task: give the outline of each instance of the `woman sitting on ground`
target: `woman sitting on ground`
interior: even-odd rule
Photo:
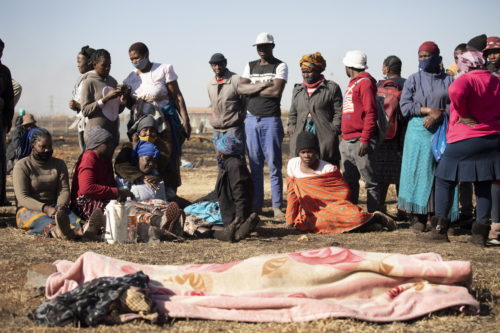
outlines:
[[[145,184],[151,188],[156,188],[161,181],[165,184],[165,200],[177,202],[180,207],[183,208],[191,203],[184,199],[177,196],[173,188],[168,186],[169,180],[172,176],[169,170],[171,151],[168,145],[163,139],[159,137],[157,129],[157,123],[152,115],[143,115],[131,128],[129,133],[132,138],[132,143],[127,143],[123,145],[121,150],[115,160],[115,171],[118,176],[126,180],[131,184]],[[132,159],[134,147],[140,141],[147,141],[155,145],[159,151],[159,155],[157,160],[158,174],[153,175],[151,174],[146,175],[139,169],[137,164]]]
[[[71,209],[85,220],[89,218],[103,220],[103,210],[110,200],[116,199],[120,201],[125,201],[127,197],[133,197],[132,193],[127,189],[120,189],[116,186],[114,176],[112,164],[112,158],[116,140],[111,133],[104,129],[96,126],[89,129],[86,133],[89,137],[86,141],[86,151],[79,158],[76,164],[72,182],[71,197]]]
[[[81,219],[68,208],[70,199],[68,168],[63,160],[53,157],[52,140],[50,133],[45,130],[40,130],[35,132],[32,138],[32,150],[30,155],[18,161],[14,168],[13,175],[14,191],[20,208],[16,215],[16,221],[19,228],[25,230],[29,234],[35,234],[62,239],[74,239],[76,235],[83,235],[87,238],[92,238],[95,231],[94,223],[84,226],[85,233],[83,233],[80,223]]]
[[[327,234],[348,232],[352,230],[359,231],[380,231],[386,229],[391,231],[396,229],[396,224],[391,218],[380,212],[369,213],[364,211],[358,206],[348,201],[349,189],[337,167],[319,159],[319,147],[317,138],[314,134],[305,131],[300,133],[297,139],[296,150],[298,157],[292,158],[287,165],[288,201],[286,213],[286,222],[288,227],[294,227],[301,231]]]
[[[119,188],[125,188],[131,190],[135,200],[129,203],[135,207],[135,215],[137,223],[138,240],[142,242],[155,241],[163,239],[167,239],[171,236],[182,236],[183,232],[182,222],[183,212],[176,202],[167,202],[165,194],[165,187],[163,181],[147,184],[143,181],[138,181],[131,183],[126,179],[116,176],[116,182]],[[153,144],[147,141],[139,140],[131,153],[132,164],[137,167],[143,176],[138,179],[143,179],[150,176],[155,177],[159,175],[157,164],[160,154],[159,149]]]
[[[252,206],[253,186],[250,174],[243,158],[243,152],[239,151],[241,143],[234,135],[226,134],[219,138],[215,143],[217,158],[217,162],[220,169],[215,189],[220,208],[221,215],[224,228],[216,227],[212,228],[214,238],[227,242],[239,241],[249,236],[259,222],[258,215],[252,211]]]

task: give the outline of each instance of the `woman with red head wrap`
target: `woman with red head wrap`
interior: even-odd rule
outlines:
[[[433,42],[427,41],[418,48],[419,71],[409,76],[404,85],[400,102],[401,111],[404,117],[409,120],[405,137],[400,180],[400,187],[398,195],[398,207],[412,214],[411,222],[414,229],[419,232],[429,229],[426,225],[428,220],[434,211],[433,203],[434,173],[436,163],[431,148],[431,140],[438,127],[442,123],[444,114],[449,108],[448,88],[452,82],[452,78],[444,73],[441,66],[441,59],[439,47]],[[458,218],[458,206],[455,202],[450,211],[450,216],[453,221]]]

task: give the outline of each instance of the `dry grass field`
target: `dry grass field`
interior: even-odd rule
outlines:
[[[481,249],[466,243],[467,236],[451,237],[451,243],[434,245],[418,242],[406,223],[400,223],[400,229],[391,233],[346,234],[336,235],[310,235],[308,242],[301,242],[297,232],[286,229],[280,224],[268,217],[266,209],[261,217],[264,223],[259,229],[260,236],[233,244],[224,243],[209,239],[189,240],[183,243],[135,244],[76,243],[25,235],[12,226],[14,222],[14,208],[1,209],[0,221],[5,227],[0,229],[0,315],[0,332],[62,332],[91,331],[107,333],[116,332],[157,332],[165,330],[176,332],[317,332],[494,332],[498,332],[498,297],[500,293],[500,253],[498,249]],[[326,246],[338,246],[369,251],[396,252],[407,254],[423,252],[437,252],[447,260],[467,260],[473,262],[474,274],[471,292],[481,303],[481,311],[479,315],[461,314],[451,308],[413,321],[382,324],[375,324],[349,319],[331,319],[300,323],[279,324],[273,323],[247,323],[195,320],[171,320],[159,326],[138,322],[117,326],[103,326],[91,329],[71,328],[51,328],[36,326],[26,316],[45,299],[35,291],[24,288],[27,269],[34,264],[52,262],[58,259],[74,260],[85,251],[92,251],[122,259],[147,264],[177,264],[222,263],[259,255],[294,251]],[[211,191],[215,183],[216,169],[212,146],[205,137],[195,136],[186,145],[184,159],[194,162],[204,158],[199,168],[182,170],[183,184],[178,193],[189,199],[194,199]],[[56,132],[55,138],[55,155],[65,160],[71,170],[79,153],[74,137],[65,136],[63,141]],[[395,192],[391,187],[390,213],[395,213]],[[269,205],[269,185],[267,181],[266,186],[266,201]],[[8,193],[12,201],[13,195],[11,187]]]

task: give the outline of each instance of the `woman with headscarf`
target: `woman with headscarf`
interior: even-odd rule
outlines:
[[[427,222],[434,210],[433,204],[434,172],[436,164],[431,148],[432,136],[437,130],[449,108],[448,89],[453,79],[442,71],[439,47],[433,42],[429,41],[423,43],[418,49],[419,71],[409,76],[404,85],[400,102],[401,113],[408,121],[404,144],[398,198],[398,208],[412,214],[411,221],[413,229],[418,232],[425,231]],[[450,211],[452,220],[456,220],[458,216],[458,209],[456,201]]]
[[[289,112],[288,121],[288,133],[290,136],[290,151],[292,156],[296,156],[296,141],[301,132],[306,131],[313,133],[319,138],[320,158],[333,164],[339,165],[340,156],[338,136],[340,132],[340,126],[342,107],[342,96],[340,88],[335,82],[328,80],[321,74],[326,69],[326,61],[319,52],[311,54],[305,55],[299,61],[303,79],[303,82],[295,85],[292,97],[292,104]]]
[[[128,129],[141,117],[148,114],[154,116],[157,122],[158,133],[169,145],[171,153],[171,187],[176,193],[177,187],[181,185],[180,170],[180,161],[182,146],[185,139],[189,139],[191,132],[190,121],[183,95],[179,87],[178,78],[172,65],[150,62],[148,46],[141,42],[136,42],[129,47],[129,57],[136,70],[130,73],[122,83],[131,88],[131,94],[127,101],[127,105],[131,110],[131,114]]]
[[[31,140],[32,148],[30,155],[18,161],[14,167],[13,176],[14,189],[19,208],[16,214],[17,226],[29,234],[42,235],[62,239],[75,239],[76,235],[83,236],[87,239],[92,239],[96,230],[96,221],[86,224],[82,230],[80,217],[69,209],[70,197],[68,170],[64,161],[52,156],[53,152],[51,135],[47,130],[40,130],[35,132]]]
[[[181,218],[184,214],[176,202],[167,202],[165,191],[165,187],[163,181],[152,184],[146,184],[143,180],[139,180],[134,183],[130,183],[125,179],[118,176],[116,182],[119,188],[130,190],[134,196],[134,200],[128,203],[135,208],[135,219],[138,237],[138,241],[143,242],[157,241],[165,238],[165,236],[181,236],[183,232]],[[159,177],[157,162],[160,156],[160,151],[157,146],[147,141],[139,140],[131,152],[130,161],[143,175],[142,179],[149,176]]]
[[[117,176],[116,180],[119,188],[128,188],[134,194],[134,198],[139,201],[143,200],[156,199],[166,200],[164,181],[156,182],[153,187],[144,182],[144,177],[150,176],[159,177],[159,174],[157,162],[160,156],[160,151],[155,145],[147,141],[139,140],[132,151],[130,158],[132,165],[136,166],[139,172],[143,174],[142,180],[139,180],[134,183],[130,183],[127,179]]]
[[[497,243],[500,235],[500,223],[490,226],[489,216],[491,207],[491,182],[500,178],[500,81],[489,71],[484,69],[485,61],[482,52],[469,49],[458,56],[458,66],[463,74],[450,86],[449,91],[451,102],[450,121],[447,136],[448,143],[441,159],[436,169],[436,214],[432,219],[432,231],[425,237],[430,241],[448,241],[447,232],[450,222],[448,215],[452,202],[453,191],[459,181],[474,183],[476,196],[476,219],[472,226],[470,242],[483,246],[490,240],[492,244]]]
[[[69,108],[72,110],[77,112],[76,117],[77,117],[78,139],[80,148],[82,152],[85,150],[84,135],[84,130],[86,121],[82,114],[81,109],[81,90],[82,82],[86,77],[84,74],[92,70],[93,66],[91,59],[92,55],[95,51],[95,49],[91,48],[87,45],[88,46],[83,46],[77,56],[77,67],[81,75],[77,80],[73,89],[72,98],[69,102]]]
[[[88,72],[82,81],[80,93],[81,114],[88,119],[85,126],[84,137],[85,143],[90,137],[88,132],[90,128],[98,126],[108,131],[113,137],[114,148],[118,145],[119,139],[119,114],[124,110],[125,102],[128,97],[130,90],[125,86],[118,86],[117,82],[113,77],[109,75],[111,67],[111,57],[108,51],[102,49],[98,49],[92,54],[91,58],[93,70]]]
[[[395,184],[397,194],[399,189],[399,181],[401,169],[402,155],[405,130],[401,110],[397,107],[396,114],[396,120],[398,125],[396,135],[391,139],[385,139],[378,144],[374,158],[375,162],[373,167],[376,175],[380,192],[380,210],[386,213],[386,208],[385,204],[388,190],[390,184]],[[401,77],[402,62],[399,57],[392,55],[383,60],[382,73],[384,76],[384,80],[380,80],[377,84],[378,88],[382,86],[387,89],[394,89],[398,91],[402,90],[406,79]],[[404,212],[398,210],[398,217],[405,216]]]
[[[287,226],[306,232],[328,234],[341,233],[351,231],[379,231],[386,229],[390,231],[396,229],[396,224],[391,218],[380,212],[369,213],[364,211],[358,206],[347,200],[350,191],[339,170],[335,165],[319,159],[319,147],[317,139],[312,133],[305,131],[298,135],[296,147],[297,157],[290,159],[287,166],[287,186],[288,196],[287,201],[286,220]]]
[[[75,165],[71,191],[71,206],[74,211],[85,220],[89,219],[93,214],[102,217],[104,207],[113,199],[117,199],[121,201],[125,201],[127,197],[133,197],[132,193],[127,189],[119,189],[115,182],[112,164],[112,160],[115,144],[115,139],[109,131],[98,126],[90,128],[87,132],[86,151],[81,154]]]
[[[117,175],[125,179],[132,184],[143,183],[152,188],[156,187],[159,182],[163,181],[165,188],[165,194],[166,200],[177,202],[182,208],[191,203],[186,200],[177,196],[173,188],[177,179],[172,167],[171,158],[171,150],[168,144],[158,135],[157,122],[152,115],[144,115],[129,129],[129,135],[132,139],[132,143],[125,143],[116,158],[114,166]],[[141,141],[147,141],[153,143],[159,150],[159,156],[157,162],[159,175],[144,175],[133,161],[131,157],[134,147]]]

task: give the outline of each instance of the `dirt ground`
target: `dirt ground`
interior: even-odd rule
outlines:
[[[498,301],[500,293],[499,268],[500,264],[499,249],[481,249],[467,243],[467,236],[454,236],[449,244],[429,244],[418,242],[406,223],[400,223],[400,229],[390,233],[347,234],[335,235],[310,235],[308,242],[298,241],[299,233],[283,228],[283,224],[268,217],[269,209],[265,209],[261,218],[264,223],[259,229],[260,236],[233,244],[224,243],[209,239],[189,240],[183,243],[135,244],[75,243],[26,235],[13,227],[15,207],[0,209],[0,223],[5,227],[0,230],[0,289],[0,332],[70,332],[79,330],[102,332],[155,332],[165,330],[176,332],[252,332],[256,331],[277,332],[313,332],[317,331],[344,332],[498,332]],[[408,254],[423,252],[438,252],[446,260],[465,260],[473,262],[474,274],[471,292],[481,303],[481,310],[479,315],[463,314],[453,309],[441,311],[413,321],[382,324],[375,324],[349,319],[330,319],[301,323],[278,324],[274,323],[248,323],[179,319],[173,320],[159,326],[138,322],[117,326],[103,326],[93,329],[65,328],[51,328],[36,326],[27,318],[28,314],[45,299],[38,292],[24,288],[27,269],[34,264],[52,262],[58,259],[74,260],[85,251],[91,251],[126,260],[148,264],[176,264],[223,263],[259,255],[295,251],[326,246],[337,246],[368,251],[393,252]],[[216,177],[216,169],[213,149],[207,136],[194,136],[186,145],[184,159],[201,164],[196,169],[182,169],[183,186],[179,188],[179,195],[192,200],[213,190]],[[63,138],[55,135],[55,155],[65,160],[71,170],[79,154],[75,138],[67,136]],[[395,213],[395,192],[391,186],[388,212]],[[270,204],[269,182],[266,181],[266,205]],[[9,197],[13,201],[13,190],[9,187]],[[287,162],[288,155],[282,159]]]

